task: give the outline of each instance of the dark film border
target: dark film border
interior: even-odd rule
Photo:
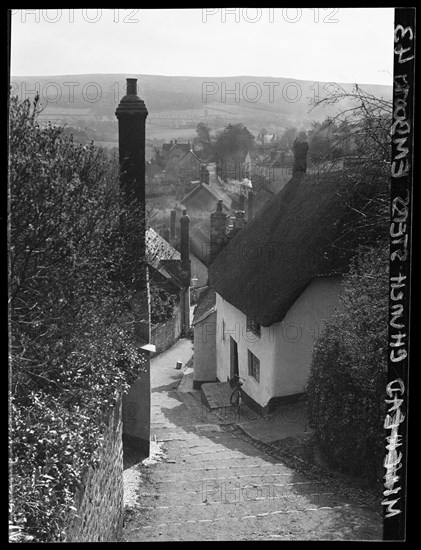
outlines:
[[[389,312],[388,383],[386,388],[385,445],[385,453],[383,487],[383,540],[406,540],[406,500],[408,388],[411,254],[411,218],[413,179],[413,117],[415,57],[415,8],[395,8],[394,53],[393,107],[392,130],[390,247],[389,300]]]

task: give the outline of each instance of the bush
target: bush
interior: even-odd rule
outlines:
[[[344,281],[344,288],[341,307],[327,324],[323,333],[315,346],[307,389],[309,423],[313,430],[317,444],[323,453],[336,464],[349,471],[369,477],[373,480],[381,478],[384,452],[384,434],[383,425],[385,414],[384,398],[387,380],[388,318],[388,253],[384,247],[359,250]]]
[[[133,291],[132,287],[142,261],[138,243],[143,214],[135,205],[129,210],[120,195],[116,165],[97,148],[74,143],[72,138],[63,136],[62,129],[52,126],[42,127],[37,123],[38,100],[19,102],[17,98],[10,98],[9,227],[9,284],[11,365],[10,382],[10,438],[11,482],[10,521],[16,528],[23,527],[24,535],[33,537],[33,541],[51,542],[63,539],[66,519],[73,506],[73,497],[84,469],[95,460],[95,451],[100,444],[106,416],[120,392],[124,392],[135,379],[146,358],[134,346],[130,307]]]
[[[172,317],[177,303],[177,296],[171,293],[161,284],[151,280],[150,287],[151,313],[151,322],[153,326],[160,323],[164,323]]]

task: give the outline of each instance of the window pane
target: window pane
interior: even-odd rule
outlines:
[[[260,381],[260,362],[258,358],[251,352],[248,349],[248,372],[249,376],[253,376],[259,383]]]
[[[259,336],[260,336],[260,325],[251,318],[247,316],[246,321],[246,327],[247,331],[250,331],[254,333]]]

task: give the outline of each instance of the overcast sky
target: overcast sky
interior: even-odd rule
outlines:
[[[192,76],[266,76],[313,80],[357,83],[392,84],[393,62],[393,8],[317,9],[292,9],[254,8],[230,10],[208,8],[204,9],[79,10],[12,10],[11,76],[39,76],[99,73],[145,74]]]

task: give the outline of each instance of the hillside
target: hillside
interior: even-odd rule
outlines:
[[[32,97],[35,89],[39,91],[45,109],[41,115],[41,120],[62,124],[83,130],[88,138],[107,146],[117,146],[117,122],[114,113],[120,99],[125,93],[126,77],[137,76],[139,80],[139,95],[145,100],[149,113],[147,121],[147,140],[187,139],[194,136],[197,123],[203,120],[213,131],[222,128],[229,123],[243,122],[255,135],[262,127],[279,134],[288,126],[307,127],[311,120],[321,120],[336,113],[337,105],[325,110],[317,109],[310,111],[315,98],[324,98],[332,88],[328,83],[283,78],[245,76],[221,77],[206,77],[106,74],[89,74],[35,77],[12,76],[11,91],[21,97]],[[367,84],[360,84],[363,89],[379,97],[391,99],[393,87]],[[341,84],[347,91],[352,89],[352,84]]]

